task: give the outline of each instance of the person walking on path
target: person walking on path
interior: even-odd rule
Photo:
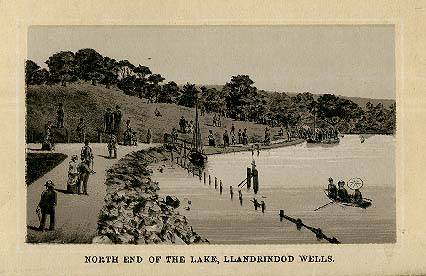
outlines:
[[[57,128],[63,128],[64,126],[64,115],[63,104],[61,103],[60,102],[57,110]]]
[[[78,168],[79,175],[78,194],[81,194],[88,195],[87,189],[87,185],[89,178],[90,174],[93,172],[86,163],[82,161],[79,165]]]
[[[79,179],[78,166],[77,162],[78,158],[76,154],[71,157],[71,161],[69,162],[68,177],[67,188],[67,192],[70,193],[74,194],[78,192],[78,183]]]
[[[81,144],[82,143],[85,141],[86,128],[87,129],[85,124],[83,118],[80,118],[80,121],[78,125],[76,130],[78,138],[78,140]]]
[[[55,191],[54,190],[54,185],[52,181],[48,180],[44,186],[46,187],[46,190],[42,192],[40,201],[36,210],[36,212],[39,214],[41,210],[41,218],[40,223],[39,230],[43,231],[44,229],[47,215],[51,216],[50,217],[50,223],[49,230],[54,230],[55,222],[55,207],[57,203],[57,196]]]
[[[94,160],[93,152],[91,148],[87,139],[85,140],[85,144],[82,148],[81,153],[81,162],[85,163],[88,167],[93,169],[93,158]]]

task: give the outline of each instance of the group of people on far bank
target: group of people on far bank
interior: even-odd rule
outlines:
[[[226,128],[222,136],[223,144],[224,147],[227,147],[231,145],[238,145],[236,144],[248,145],[248,140],[249,138],[246,127],[242,132],[240,128],[236,134],[234,123],[231,127],[229,134]],[[216,147],[216,140],[212,130],[209,130],[208,141],[208,145],[211,146]],[[238,136],[238,141],[237,139]]]

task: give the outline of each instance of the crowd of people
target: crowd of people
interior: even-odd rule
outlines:
[[[316,128],[315,131],[312,128],[308,127],[297,127],[293,128],[289,128],[287,129],[287,133],[288,141],[290,141],[294,139],[310,139],[318,141],[321,141],[330,139],[334,139],[338,137],[338,132],[336,129],[332,128]],[[282,127],[281,127],[278,133],[279,136],[283,136],[284,131],[283,131]]]
[[[236,144],[248,145],[249,136],[248,135],[246,127],[242,132],[240,128],[237,133],[234,124],[232,124],[229,134],[228,132],[229,131],[225,129],[223,135],[222,134],[223,147],[227,147],[231,145],[238,145]],[[215,147],[217,146],[215,137],[212,130],[209,130],[208,141],[208,145],[211,146]],[[238,136],[238,141],[237,139]]]

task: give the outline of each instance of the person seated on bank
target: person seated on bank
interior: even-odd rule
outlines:
[[[348,192],[347,191],[344,186],[345,186],[345,182],[343,181],[339,181],[338,184],[339,189],[338,187],[337,195],[338,199],[342,200],[343,201],[347,201],[349,198]]]
[[[154,113],[155,113],[156,118],[157,117],[162,116],[158,109],[156,108]]]
[[[335,184],[334,185],[333,180],[330,176],[329,180],[328,189],[328,194],[330,198],[335,199],[337,198],[337,188]]]
[[[356,202],[362,202],[363,200],[361,192],[360,193],[359,189],[355,189],[353,197],[355,203]]]

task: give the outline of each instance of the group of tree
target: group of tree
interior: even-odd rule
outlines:
[[[368,102],[365,107],[361,107],[351,100],[342,98],[332,94],[326,94],[316,97],[312,94],[307,92],[291,96],[286,93],[270,92],[259,90],[254,86],[254,81],[247,75],[240,75],[232,76],[229,82],[219,88],[213,87],[198,87],[194,84],[188,83],[181,87],[173,81],[165,82],[165,78],[158,74],[152,72],[149,67],[142,65],[135,66],[127,60],[117,60],[103,55],[92,49],[82,49],[74,53],[70,51],[61,51],[50,56],[46,62],[48,69],[42,68],[31,60],[26,61],[25,72],[26,85],[59,84],[63,86],[79,80],[89,82],[93,85],[103,85],[107,88],[115,86],[128,95],[146,99],[150,102],[171,103],[193,108],[198,102],[199,107],[206,112],[217,112],[234,119],[266,124],[273,126],[294,127],[312,123],[315,119],[318,126],[337,128],[341,131],[348,132],[362,132],[391,133],[395,131],[396,112],[394,104],[387,108],[380,104],[374,105]]]

